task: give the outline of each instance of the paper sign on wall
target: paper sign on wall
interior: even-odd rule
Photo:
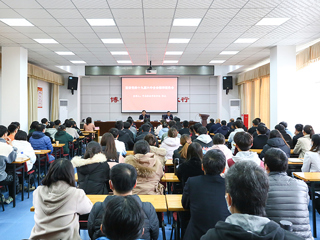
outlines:
[[[42,108],[43,106],[43,88],[39,87],[37,88],[38,90],[37,89],[38,93],[38,108]]]

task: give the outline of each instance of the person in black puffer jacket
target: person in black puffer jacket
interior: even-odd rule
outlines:
[[[292,137],[285,131],[285,127],[281,124],[279,124],[275,126],[275,129],[279,130],[279,131],[282,135],[285,141],[286,141],[290,148],[294,148],[292,147],[293,145]]]
[[[270,137],[263,149],[260,155],[260,159],[264,158],[266,151],[270,149],[271,148],[279,148],[285,152],[288,158],[290,157],[290,148],[289,146],[284,139],[281,133],[277,130],[272,130],[270,133]]]
[[[78,178],[78,183],[80,188],[84,190],[86,194],[108,194],[109,174],[110,168],[105,155],[101,153],[102,151],[100,144],[92,140],[87,146],[85,154],[83,159],[79,156],[74,157],[71,162],[73,166],[77,168]]]

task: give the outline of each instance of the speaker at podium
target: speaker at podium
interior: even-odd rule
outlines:
[[[201,122],[203,126],[206,126],[207,124],[207,120],[210,115],[206,114],[199,114],[199,115],[201,118],[202,122]]]

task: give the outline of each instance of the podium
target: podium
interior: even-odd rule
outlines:
[[[202,122],[201,121],[202,125],[206,127],[207,123],[207,120],[210,115],[206,114],[199,114],[200,118],[201,116]]]

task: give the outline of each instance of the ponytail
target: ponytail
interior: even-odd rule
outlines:
[[[311,139],[314,134],[315,134],[314,131],[313,127],[310,125],[305,125],[304,129],[303,129],[306,134],[310,135],[310,137]]]

